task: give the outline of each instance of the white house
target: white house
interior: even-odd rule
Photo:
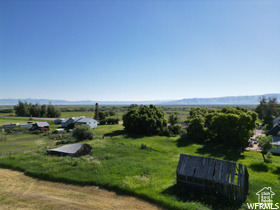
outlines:
[[[280,154],[280,137],[278,136],[273,136],[273,140],[272,144],[277,148],[273,149],[270,149],[269,152],[274,153]]]
[[[97,126],[97,122],[98,124],[97,120],[96,120],[92,118],[82,118],[77,121],[76,122],[80,124],[84,124],[88,125],[92,128],[96,128]]]
[[[280,116],[276,117],[273,121],[274,126],[276,123],[280,125]]]
[[[79,120],[86,117],[82,116],[80,117],[73,117],[64,119],[61,123],[61,127],[67,128],[66,127],[73,122],[77,122]]]

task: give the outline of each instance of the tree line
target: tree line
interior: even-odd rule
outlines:
[[[14,108],[16,116],[29,117],[60,117],[61,115],[61,113],[59,109],[55,108],[56,107],[51,104],[47,105],[39,105],[38,103],[34,104],[28,103],[25,101],[26,102],[19,101],[17,105],[14,106]]]

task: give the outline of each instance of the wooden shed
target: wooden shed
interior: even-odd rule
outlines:
[[[71,144],[62,146],[54,149],[50,149],[46,150],[48,154],[52,155],[67,156],[75,157],[79,157],[83,155],[89,155],[93,153],[91,153],[92,147],[89,145],[84,143],[82,144]]]
[[[177,173],[177,184],[179,188],[185,188],[186,190],[201,194],[201,193],[210,192],[211,194],[215,194],[219,197],[241,202],[244,202],[248,193],[249,175],[246,166],[241,164],[237,164],[233,162],[224,161],[212,158],[196,156],[181,154],[176,173]]]

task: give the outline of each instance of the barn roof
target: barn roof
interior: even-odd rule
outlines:
[[[71,144],[62,146],[54,149],[49,149],[45,151],[47,151],[56,152],[70,154],[74,154],[78,152],[84,145],[88,145],[84,143],[82,144]]]
[[[42,127],[49,126],[48,122],[38,122],[36,123],[38,127]]]
[[[225,161],[220,160],[212,158],[196,156],[181,154],[177,169],[177,174],[199,178],[204,179],[215,181],[221,183],[234,183],[234,178],[236,167],[236,163]],[[231,177],[230,181],[229,177]]]

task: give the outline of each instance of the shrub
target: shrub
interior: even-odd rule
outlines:
[[[73,128],[72,136],[78,140],[79,141],[81,141],[87,139],[91,140],[93,139],[93,135],[94,135],[93,131],[90,126],[86,125],[76,125],[74,129]]]
[[[100,125],[111,124],[111,125],[114,124],[118,124],[118,121],[120,121],[116,118],[107,118],[100,120],[100,123],[99,121]]]

